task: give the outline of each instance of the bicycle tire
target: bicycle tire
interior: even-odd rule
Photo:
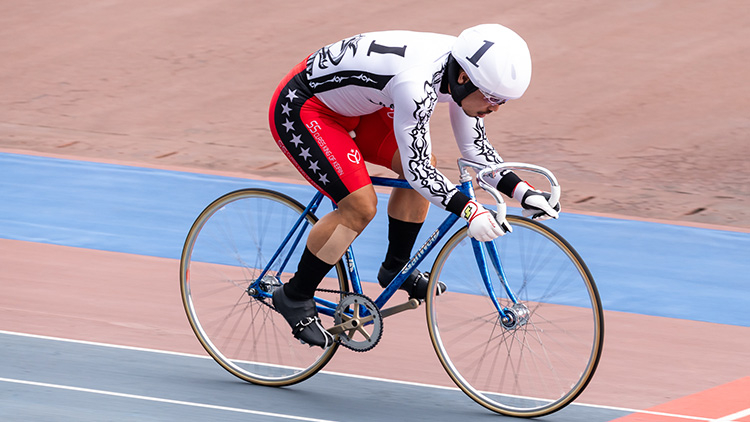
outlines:
[[[430,338],[444,368],[457,386],[479,404],[497,413],[517,417],[538,417],[558,411],[576,399],[592,378],[602,354],[604,334],[603,311],[599,294],[591,273],[579,255],[567,241],[548,227],[526,218],[509,215],[507,219],[514,231],[494,240],[506,278],[519,301],[527,307],[526,314],[521,306],[515,311],[516,323],[506,321],[506,329],[482,281],[476,260],[466,228],[462,228],[449,239],[439,253],[431,271],[426,308]],[[513,304],[500,282],[494,267],[487,263],[498,302],[505,310]],[[437,279],[447,284],[448,292],[438,297],[434,295]]]
[[[279,313],[273,309],[269,296],[262,299],[247,292],[248,287],[257,279],[261,271],[305,209],[298,201],[286,195],[267,189],[241,189],[224,195],[207,206],[194,222],[185,240],[180,263],[180,283],[183,305],[193,331],[208,354],[225,369],[239,378],[252,383],[271,386],[286,386],[303,381],[321,370],[338,349],[338,342],[326,349],[302,344],[292,336],[290,327]],[[288,268],[280,275],[279,279],[288,279],[295,270],[305,244],[307,231],[318,219],[309,212],[303,220],[308,229],[287,264]],[[337,290],[348,291],[345,267],[340,262],[335,266]],[[321,314],[324,325],[332,325],[332,319]],[[276,272],[279,268],[278,261],[272,269]]]

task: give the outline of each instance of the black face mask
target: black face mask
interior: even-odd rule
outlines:
[[[463,99],[478,89],[471,81],[461,84],[458,83],[458,78],[461,68],[457,61],[449,53],[446,69],[446,71],[441,84],[441,92],[446,93],[450,92],[452,98],[456,103],[460,106]],[[450,87],[450,91],[447,88]]]

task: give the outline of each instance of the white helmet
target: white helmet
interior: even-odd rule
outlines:
[[[472,83],[486,96],[510,100],[520,98],[529,86],[531,75],[531,58],[527,44],[520,36],[510,29],[498,24],[483,24],[464,30],[459,36],[452,49],[452,55],[461,67],[468,75]]]

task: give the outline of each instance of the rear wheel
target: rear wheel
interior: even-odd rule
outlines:
[[[494,266],[488,263],[491,284],[500,307],[505,310],[506,317],[502,319],[484,283],[478,266],[474,247],[465,227],[450,238],[439,254],[432,269],[426,308],[430,337],[443,366],[456,384],[471,398],[492,411],[516,417],[535,417],[555,412],[570,403],[583,391],[595,372],[603,347],[603,312],[598,292],[589,270],[574,249],[559,235],[545,226],[522,217],[507,216],[514,231],[495,240],[502,268],[510,289],[518,299],[517,303],[511,301]],[[435,297],[437,279],[447,284],[449,292]]]
[[[290,327],[281,315],[272,308],[270,294],[289,278],[296,269],[310,228],[318,219],[310,212],[302,218],[301,226],[288,244],[277,257],[264,277],[258,278],[305,209],[299,202],[283,194],[263,189],[244,189],[224,195],[208,206],[198,217],[189,232],[182,253],[180,268],[180,281],[183,304],[194,332],[205,349],[222,367],[239,378],[257,384],[279,386],[297,383],[315,374],[330,360],[338,347],[338,342],[326,349],[302,344],[292,336]],[[330,289],[347,291],[347,283],[344,268],[340,261],[325,281]],[[324,327],[333,325],[332,318],[321,314]],[[337,303],[339,295],[333,295],[330,300]]]

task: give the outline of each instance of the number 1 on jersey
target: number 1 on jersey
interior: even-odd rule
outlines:
[[[397,55],[401,57],[405,57],[405,51],[407,46],[405,45],[401,47],[391,47],[378,44],[374,39],[371,44],[367,53],[367,56],[370,56],[370,53],[385,54],[393,54]]]

